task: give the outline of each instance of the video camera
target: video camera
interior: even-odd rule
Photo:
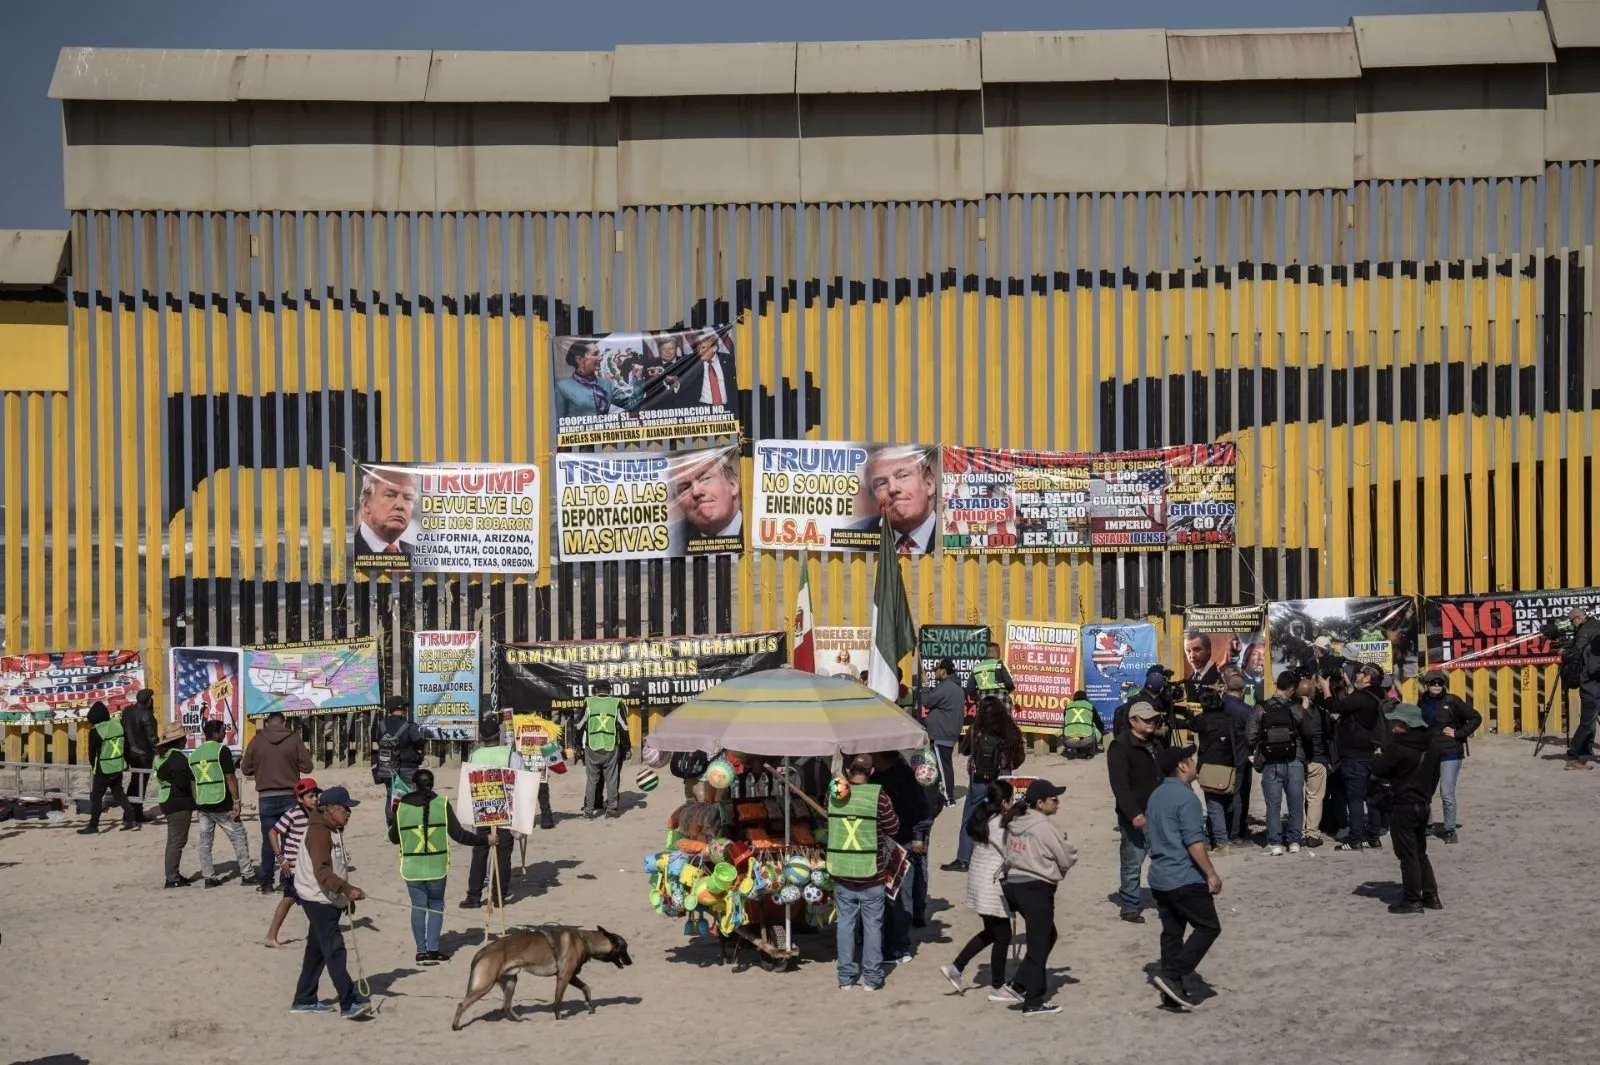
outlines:
[[[1541,637],[1563,649],[1570,645],[1576,634],[1576,628],[1568,618],[1553,618],[1545,621],[1539,631]]]

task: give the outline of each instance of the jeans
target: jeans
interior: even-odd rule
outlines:
[[[1207,827],[1211,845],[1216,846],[1225,845],[1229,840],[1229,817],[1230,807],[1237,794],[1237,789],[1234,793],[1226,795],[1214,795],[1209,793],[1205,794],[1205,807],[1207,814]]]
[[[1305,770],[1303,836],[1319,836],[1329,768],[1325,763],[1312,762],[1307,764]]]
[[[1386,819],[1382,812],[1368,807],[1365,800],[1374,760],[1369,757],[1356,757],[1345,754],[1339,766],[1344,783],[1349,825],[1347,841],[1353,843],[1376,842],[1386,824]]]
[[[1455,831],[1457,823],[1457,785],[1463,762],[1463,758],[1440,761],[1439,793],[1443,806],[1441,829],[1445,832]]]
[[[584,758],[587,775],[583,809],[586,814],[593,814],[603,809],[609,813],[617,813],[621,757],[620,751],[615,749],[609,752],[585,751]]]
[[[1571,739],[1567,753],[1569,759],[1591,757],[1594,752],[1593,748],[1596,735],[1597,717],[1600,713],[1600,681],[1588,681],[1579,685],[1580,711],[1578,725]]]
[[[1056,884],[1039,881],[1005,881],[1004,888],[1009,905],[1025,920],[1026,952],[1013,983],[1024,999],[1025,1007],[1042,1004],[1047,995],[1046,962],[1057,940],[1054,917]]]
[[[850,986],[859,977],[866,986],[875,988],[883,985],[883,930],[886,895],[884,886],[880,884],[865,888],[852,888],[836,882],[834,893],[837,917],[837,973],[839,986]],[[860,946],[860,961],[857,960],[858,939]]]
[[[1405,902],[1418,903],[1426,897],[1436,896],[1438,891],[1431,863],[1427,856],[1427,826],[1429,810],[1425,803],[1397,803],[1392,812],[1392,844],[1400,863]]]
[[[436,879],[406,882],[411,905],[411,928],[417,953],[438,951],[443,918],[443,911],[447,879],[441,877]]]
[[[1248,812],[1254,774],[1253,768],[1248,761],[1236,767],[1236,789],[1228,813],[1229,837],[1233,840],[1242,840],[1246,834]]]
[[[939,792],[946,806],[953,805],[955,801],[954,789],[955,781],[953,762],[955,743],[938,742],[933,745],[935,749],[940,773]]]
[[[189,838],[192,822],[195,815],[193,810],[182,810],[166,815],[166,840],[164,860],[165,877],[167,881],[176,881],[181,875],[180,867],[182,855]]]
[[[1119,812],[1117,816],[1121,836],[1120,853],[1120,883],[1117,895],[1121,911],[1125,913],[1138,913],[1142,908],[1142,898],[1140,888],[1142,866],[1148,855],[1149,845],[1144,831],[1134,827],[1129,819]]]
[[[493,900],[497,906],[501,904],[510,896],[511,859],[514,842],[513,834],[508,828],[502,827],[498,830],[496,852],[496,869],[499,897]],[[467,899],[477,901],[482,899],[488,872],[488,859],[490,848],[485,836],[485,841],[473,846],[467,890]]]
[[[339,926],[340,911],[331,905],[309,901],[301,901],[309,923],[301,970],[293,1002],[297,1005],[309,1005],[318,1002],[318,989],[322,973],[325,967],[338,994],[340,1009],[348,1009],[359,1000],[346,966],[346,951],[343,934]]]
[[[134,823],[138,817],[124,790],[122,773],[104,774],[96,770],[93,774],[90,801],[90,826],[98,826],[103,807],[106,790],[110,791],[112,802],[122,809],[124,825]]]
[[[294,808],[297,802],[291,793],[282,795],[258,795],[257,801],[260,813],[261,827],[261,837],[260,882],[264,889],[270,890],[274,882],[275,861],[268,834],[283,814]]]
[[[1181,986],[1184,979],[1195,971],[1219,935],[1221,928],[1213,897],[1205,884],[1188,884],[1173,890],[1154,890],[1153,894],[1162,925],[1160,940],[1161,957],[1159,970],[1162,977]],[[1185,941],[1185,931],[1191,927],[1191,931]]]
[[[957,860],[963,863],[969,863],[975,843],[966,831],[966,825],[974,810],[987,799],[988,784],[977,780],[969,775],[968,788],[961,816],[957,855]]]
[[[198,849],[202,876],[209,880],[214,877],[214,870],[212,850],[216,830],[220,828],[231,843],[238,863],[241,878],[247,880],[255,878],[256,872],[245,830],[242,824],[229,813],[200,810],[198,814],[200,829]]]
[[[981,931],[972,937],[955,958],[953,964],[958,971],[963,971],[968,963],[987,945],[990,949],[990,986],[997,989],[1005,983],[1007,956],[1012,936],[1010,918],[981,914],[983,926]]]
[[[1267,840],[1269,846],[1299,843],[1302,835],[1304,812],[1305,765],[1300,761],[1268,764],[1262,769],[1261,782],[1266,808]],[[1283,824],[1283,805],[1286,797],[1288,804],[1288,826],[1286,835]]]

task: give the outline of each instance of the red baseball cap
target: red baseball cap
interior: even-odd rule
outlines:
[[[293,795],[297,798],[301,797],[311,792],[316,792],[321,790],[315,779],[306,777],[299,780],[293,787]]]

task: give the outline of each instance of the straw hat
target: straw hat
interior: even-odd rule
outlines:
[[[186,741],[188,734],[178,722],[166,721],[161,724],[157,740],[157,747],[165,746],[174,743]]]

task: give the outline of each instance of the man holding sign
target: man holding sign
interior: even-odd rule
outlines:
[[[488,870],[489,849],[492,845],[495,850],[496,872],[498,878],[495,905],[503,905],[511,873],[511,857],[514,840],[510,829],[511,815],[509,796],[504,804],[504,820],[491,827],[484,827],[487,822],[476,816],[477,799],[474,795],[474,823],[479,829],[473,849],[466,898],[459,904],[462,909],[483,908],[482,895]],[[480,723],[480,743],[467,758],[469,766],[495,767],[518,771],[526,769],[524,761],[513,747],[501,742],[501,719],[496,715],[483,717]]]

